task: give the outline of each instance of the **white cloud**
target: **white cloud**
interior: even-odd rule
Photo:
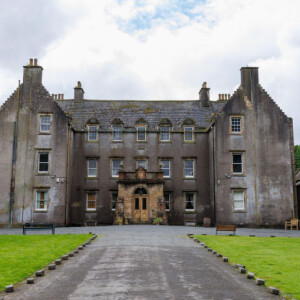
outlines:
[[[55,4],[59,15],[66,13],[68,22],[63,23],[61,34],[54,37],[50,31],[48,43],[42,38],[40,62],[44,68],[44,83],[51,93],[64,93],[70,99],[73,95],[73,88],[78,80],[82,81],[87,98],[128,99],[196,99],[203,80],[207,81],[212,93],[212,98],[216,98],[218,93],[232,93],[240,81],[239,68],[248,64],[260,66],[260,82],[286,114],[294,118],[296,142],[300,144],[300,124],[297,120],[296,112],[299,108],[297,98],[300,74],[300,40],[299,36],[300,22],[298,15],[300,4],[299,0],[218,0],[203,2],[190,0],[186,2],[166,0],[129,1],[105,0],[100,1],[92,0],[57,0]],[[0,69],[0,78],[5,87],[0,89],[0,99],[8,97],[12,90],[11,83],[13,78],[19,79],[21,66],[14,66],[9,70]],[[20,49],[18,61],[23,60],[24,65],[28,59],[28,52],[23,53]],[[55,15],[51,15],[48,22],[49,26],[55,21]],[[28,31],[34,32],[35,28],[31,27]]]

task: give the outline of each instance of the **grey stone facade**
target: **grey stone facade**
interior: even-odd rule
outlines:
[[[168,224],[203,223],[204,218],[210,219],[213,224],[235,224],[247,226],[281,226],[297,212],[294,169],[292,120],[285,115],[258,83],[258,68],[241,68],[242,83],[232,97],[221,95],[217,101],[210,101],[209,90],[204,82],[199,94],[199,100],[189,101],[138,101],[86,100],[80,83],[74,88],[74,99],[65,99],[49,94],[42,84],[42,68],[35,61],[24,67],[23,82],[0,109],[0,226],[18,226],[26,222],[53,223],[59,225],[78,225],[113,224],[115,215],[115,207],[120,181],[117,174],[119,168],[128,173],[135,173],[138,163],[142,163],[149,175],[164,171],[163,186],[167,208],[166,212]],[[147,190],[145,182],[141,186]]]

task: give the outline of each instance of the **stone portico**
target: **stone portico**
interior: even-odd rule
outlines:
[[[163,192],[164,188],[163,171],[159,170],[158,172],[147,172],[142,166],[134,172],[125,172],[122,168],[119,172],[117,205],[114,224],[118,218],[122,218],[125,224],[152,224],[154,219],[158,216],[161,220],[161,224],[168,224],[167,219],[165,203]]]

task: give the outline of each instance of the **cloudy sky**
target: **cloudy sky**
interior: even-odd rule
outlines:
[[[82,82],[86,99],[197,99],[199,90],[203,82],[207,81],[210,88],[212,99],[216,99],[219,93],[233,93],[240,83],[240,67],[249,65],[259,67],[260,82],[287,115],[294,119],[295,144],[300,144],[299,90],[300,86],[300,0],[136,0],[0,0],[0,104],[5,101],[16,87],[18,80],[22,78],[22,66],[28,63],[30,57],[39,59],[39,64],[44,67],[43,82],[50,93],[64,93],[66,98],[73,98],[73,88],[78,80]]]

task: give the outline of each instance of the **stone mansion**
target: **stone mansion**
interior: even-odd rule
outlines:
[[[293,129],[292,120],[284,114],[259,83],[258,67],[241,67],[241,84],[232,96],[221,94],[216,102],[210,99],[210,90],[204,82],[197,99],[192,101],[89,100],[84,98],[84,91],[79,81],[74,90],[74,99],[64,99],[63,95],[51,95],[42,84],[42,68],[35,59],[30,59],[29,65],[24,66],[23,81],[0,108],[0,227],[19,226],[25,222],[52,223],[61,226],[88,226],[114,223],[120,217],[125,224],[152,223],[155,218],[160,217],[163,224],[183,225],[222,224],[236,224],[240,226],[282,226],[285,221],[297,215],[298,208],[295,189]]]

